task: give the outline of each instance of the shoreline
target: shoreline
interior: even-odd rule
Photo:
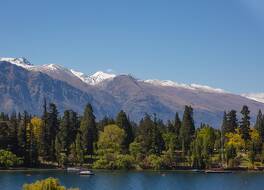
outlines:
[[[100,169],[90,169],[94,171],[109,172],[181,172],[200,173],[206,173],[207,170],[204,169],[201,170],[197,169],[175,169],[167,170],[169,169],[156,170],[148,169],[138,170],[134,169],[128,170],[118,170]],[[11,168],[5,169],[1,168],[0,171],[1,172],[22,172],[33,171],[31,172],[38,171],[66,171],[67,173],[67,169],[59,168]],[[234,169],[225,169],[220,171],[224,171],[239,172],[258,173],[263,173],[264,171],[264,170],[254,169],[238,169],[232,168]],[[209,170],[216,171],[218,170],[213,169],[207,169]],[[71,171],[68,172],[71,173]],[[73,171],[72,173],[74,173]]]

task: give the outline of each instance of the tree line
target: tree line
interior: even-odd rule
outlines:
[[[199,127],[195,127],[193,116],[193,108],[186,105],[181,119],[177,112],[174,119],[170,120],[165,123],[154,115],[145,114],[138,124],[130,120],[125,111],[121,111],[117,114],[116,119],[105,117],[101,120],[97,121],[90,103],[86,106],[82,115],[80,115],[72,110],[67,110],[60,116],[55,104],[44,101],[43,110],[41,117],[31,115],[26,112],[8,115],[4,113],[0,113],[0,166],[4,167],[17,166],[33,167],[54,166],[64,167],[71,166],[86,166],[94,168],[115,169],[162,169],[192,168],[233,167],[245,167],[249,168],[261,166],[264,160],[264,117],[260,110],[255,124],[251,126],[250,119],[250,109],[244,105],[240,112],[241,116],[241,121],[237,120],[237,112],[233,110],[224,113],[222,125],[221,129],[216,129],[207,124],[201,123]]]

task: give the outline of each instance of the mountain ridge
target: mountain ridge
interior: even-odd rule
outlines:
[[[122,75],[106,74],[102,72],[97,73],[94,77],[99,77],[99,82],[95,84],[86,83],[75,75],[85,75],[84,77],[91,77],[82,73],[73,74],[73,71],[64,67],[53,64],[49,64],[40,66],[35,66],[30,63],[22,65],[17,63],[11,63],[5,60],[0,60],[1,70],[3,66],[10,69],[5,72],[1,72],[1,77],[3,81],[17,81],[21,80],[19,74],[28,73],[32,76],[37,77],[34,81],[27,79],[24,84],[19,83],[15,86],[11,83],[6,82],[1,84],[3,89],[14,88],[18,88],[22,89],[21,94],[35,99],[38,92],[40,97],[46,95],[52,97],[51,101],[59,105],[60,113],[67,109],[72,109],[80,113],[86,103],[93,102],[97,118],[99,119],[106,115],[114,118],[117,113],[121,109],[128,113],[129,117],[133,120],[138,121],[147,113],[151,114],[156,113],[158,117],[164,120],[173,119],[177,111],[181,116],[185,105],[191,105],[194,109],[194,116],[197,126],[201,122],[208,123],[216,127],[219,127],[222,119],[223,111],[233,109],[240,111],[243,105],[248,105],[251,110],[253,122],[259,109],[264,109],[264,104],[239,95],[233,94],[220,89],[215,89],[207,86],[191,84],[191,85],[180,84],[170,81],[159,81],[153,84],[153,81],[139,80],[129,75]],[[5,97],[6,105],[0,105],[1,110],[6,111],[8,102],[18,110],[20,103],[15,104],[16,100],[24,100],[19,95],[13,94],[8,91],[3,91],[3,95],[10,95]],[[27,102],[30,106],[30,110],[38,110],[42,107],[40,98],[34,102],[34,107],[28,99]],[[50,88],[45,91],[30,89],[41,89],[48,80]],[[17,71],[17,76],[12,74],[12,69]],[[41,73],[47,77],[42,77],[38,73]],[[63,93],[56,91],[56,89],[60,89]],[[11,74],[14,78],[9,78]],[[26,109],[26,105],[21,107]],[[77,99],[80,95],[80,100]]]

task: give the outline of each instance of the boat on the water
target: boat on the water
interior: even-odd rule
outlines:
[[[92,171],[88,170],[82,170],[84,171],[80,171],[79,174],[80,175],[95,175]]]

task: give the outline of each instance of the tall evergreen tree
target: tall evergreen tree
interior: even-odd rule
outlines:
[[[167,125],[168,132],[172,133],[176,133],[175,127],[174,126],[170,120],[168,120]]]
[[[59,128],[59,132],[58,132],[57,136],[61,144],[61,148],[64,152],[68,152],[71,144],[71,137],[70,139],[71,132],[71,128],[70,115],[70,111],[68,110],[66,110],[61,120]]]
[[[28,114],[26,111],[24,112],[18,127],[17,140],[18,138],[18,147],[19,151],[18,152],[18,156],[22,157],[25,160],[27,156],[26,147],[27,149],[27,139],[26,132],[27,126],[30,121],[30,119]]]
[[[137,141],[139,141],[143,150],[144,153],[147,154],[161,154],[161,153],[164,148],[164,141],[162,137],[161,133],[159,129],[155,123],[147,113],[144,118],[141,120],[138,131],[139,133],[139,135]]]
[[[133,132],[133,130],[129,120],[128,119],[126,114],[122,109],[118,114],[116,120],[116,125],[120,127],[120,128],[124,130],[125,134],[124,139],[122,145],[123,152],[128,152],[129,146],[131,142],[133,142],[134,137]]]
[[[10,127],[8,126],[8,122],[4,121],[0,121],[0,149],[9,149],[10,143],[11,145],[11,140],[9,135],[10,131]]]
[[[226,132],[229,133],[235,133],[237,128],[238,128],[238,122],[236,114],[236,111],[235,110],[231,110],[227,115],[227,127]]]
[[[174,125],[176,136],[179,137],[180,133],[181,124],[181,120],[180,120],[178,112],[177,112],[175,116]]]
[[[261,138],[262,142],[264,142],[264,126],[263,115],[261,111],[262,110],[259,110],[256,121],[255,126],[255,127],[259,134]]]
[[[54,150],[55,145],[55,141],[59,126],[58,115],[58,113],[56,105],[52,103],[49,104],[49,109],[47,115],[47,119],[46,128],[45,133],[46,131],[46,138],[45,138],[47,142],[46,146],[49,148],[48,155],[48,159],[52,161],[55,161],[55,156],[54,158],[55,152],[55,148]]]
[[[225,110],[223,117],[222,125],[221,128],[223,135],[224,136],[228,131],[228,124],[226,111]]]
[[[75,143],[76,151],[77,159],[79,164],[82,165],[84,161],[84,150],[82,146],[81,134],[79,133],[77,133]]]
[[[18,128],[18,120],[15,112],[11,114],[9,125],[10,130],[10,134],[11,142],[10,149],[13,153],[17,154],[18,150],[17,148],[18,146],[17,136]]]
[[[185,154],[190,148],[190,144],[192,139],[193,139],[195,131],[195,128],[193,116],[193,110],[191,106],[185,106],[185,108],[183,116],[182,125],[180,129],[180,136],[182,143],[182,149]]]
[[[31,122],[28,122],[26,128],[26,152],[25,163],[30,166],[35,166],[38,162],[38,157],[37,142],[35,137],[34,134],[33,126]]]
[[[97,141],[98,135],[95,120],[95,115],[94,117],[93,110],[91,104],[88,104],[85,108],[85,110],[81,121],[80,128],[81,136],[81,144],[85,151],[85,153],[91,156],[94,154],[94,143]]]
[[[41,158],[46,159],[49,157],[49,148],[48,143],[49,145],[48,139],[49,141],[48,136],[48,119],[47,104],[46,100],[44,97],[43,110],[42,119],[43,123],[43,127],[42,131],[40,135],[39,150],[39,155]]]
[[[100,121],[98,123],[98,128],[97,126],[98,130],[99,131],[103,131],[105,126],[112,124],[115,124],[115,122],[113,118],[110,118],[106,116],[104,116],[104,118]]]
[[[244,105],[241,111],[242,117],[242,119],[240,123],[240,131],[242,135],[242,137],[245,141],[250,140],[250,115],[249,117],[250,112],[247,106],[245,105]]]
[[[61,144],[61,149],[68,155],[70,150],[70,146],[74,143],[76,136],[76,135],[78,128],[78,122],[77,113],[71,110],[67,110],[65,111],[60,123],[59,130],[58,135],[57,133],[58,140]]]

